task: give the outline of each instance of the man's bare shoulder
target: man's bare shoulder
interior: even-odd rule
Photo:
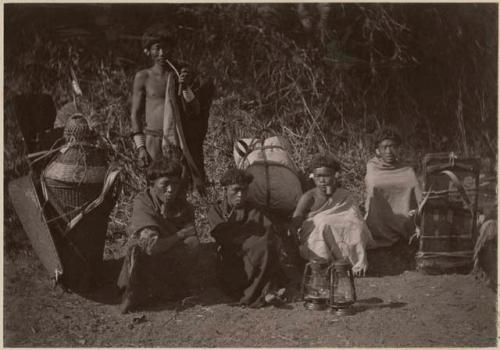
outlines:
[[[315,187],[309,190],[304,193],[303,193],[302,197],[306,200],[314,200],[317,195],[317,188]]]
[[[302,194],[301,198],[300,199],[301,206],[309,207],[313,205],[315,202],[317,198],[317,192],[316,187],[315,187],[311,189]]]
[[[143,82],[147,80],[150,74],[150,73],[149,69],[145,69],[138,71],[135,75],[135,76],[134,80],[137,82]]]

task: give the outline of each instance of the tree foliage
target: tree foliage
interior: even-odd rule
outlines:
[[[448,151],[497,158],[497,82],[498,8],[496,4],[307,4],[5,4],[5,98],[26,91],[40,88],[52,95],[58,107],[71,100],[69,67],[74,69],[84,92],[81,108],[109,136],[113,149],[130,160],[134,155],[128,137],[131,84],[134,73],[149,64],[140,45],[140,36],[149,25],[167,23],[179,42],[172,55],[179,61],[189,62],[198,73],[215,78],[218,95],[211,112],[210,128],[206,144],[206,165],[210,179],[217,180],[224,168],[231,164],[232,146],[235,138],[279,133],[291,142],[294,160],[305,170],[313,153],[324,149],[334,153],[343,164],[345,185],[361,196],[365,163],[372,154],[371,135],[384,125],[394,125],[403,134],[407,156],[417,163],[425,152]],[[10,152],[6,158],[6,169],[16,162],[11,158],[19,152]]]

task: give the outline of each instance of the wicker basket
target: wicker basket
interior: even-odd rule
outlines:
[[[68,219],[71,219],[78,214],[78,209],[82,207],[85,204],[97,198],[102,189],[102,184],[84,184],[86,183],[78,184],[65,182],[48,178],[45,178],[45,180],[49,202],[53,205],[57,212],[62,216],[67,216]]]
[[[88,123],[84,116],[80,113],[76,113],[69,117],[66,123],[64,130],[64,137],[66,142],[79,141],[90,141],[95,140],[95,133],[90,128]]]
[[[90,145],[86,145],[76,144],[66,149],[64,153],[58,154],[52,162],[47,167],[45,171],[45,177],[69,183],[81,184],[88,183],[103,184],[107,168],[107,160],[104,152],[100,149]]]
[[[46,186],[48,199],[60,215],[71,218],[78,214],[78,208],[98,197],[104,182],[107,170],[107,159],[104,151],[94,145],[95,137],[89,128],[87,122],[84,117],[78,114],[69,118],[64,133],[67,144],[49,164],[42,175]]]

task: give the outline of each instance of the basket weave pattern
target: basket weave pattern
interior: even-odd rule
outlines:
[[[100,194],[102,187],[102,183],[92,184],[81,184],[69,183],[62,181],[45,178],[48,192],[48,199],[54,206],[61,216],[68,214],[70,219],[78,213],[74,210],[93,200]],[[73,214],[69,212],[75,211]]]
[[[47,167],[43,175],[47,190],[48,199],[60,214],[71,218],[78,214],[78,208],[98,197],[102,189],[107,169],[107,161],[105,153],[94,145],[95,136],[88,126],[86,119],[81,114],[75,114],[68,120],[64,133],[67,143]]]

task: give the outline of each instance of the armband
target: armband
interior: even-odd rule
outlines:
[[[140,147],[145,147],[145,135],[142,133],[135,133],[133,136],[134,143],[137,149],[142,148]]]

